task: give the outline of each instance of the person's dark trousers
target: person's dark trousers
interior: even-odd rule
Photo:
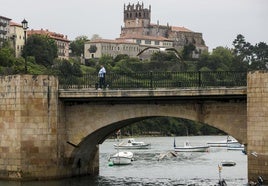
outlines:
[[[100,77],[99,81],[99,85],[100,87],[98,88],[105,88],[105,75],[104,77]]]

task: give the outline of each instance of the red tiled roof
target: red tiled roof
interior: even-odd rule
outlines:
[[[0,16],[0,18],[5,19],[11,21],[9,20],[13,20],[12,19],[2,16]]]
[[[14,22],[10,22],[10,26],[15,26],[22,27],[22,25],[18,23]]]
[[[48,30],[40,29],[42,30],[31,30],[27,31],[28,36],[29,35],[36,34],[46,35],[50,37],[51,38],[56,39],[54,40],[59,40],[63,41],[70,42],[67,38],[67,36],[65,36],[62,34],[60,34],[55,32],[51,32]]]

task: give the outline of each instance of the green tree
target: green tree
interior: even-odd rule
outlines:
[[[234,49],[233,51],[235,55],[238,59],[240,61],[241,61],[245,62],[249,64],[251,61],[251,56],[253,47],[250,43],[245,41],[245,39],[243,35],[239,34],[233,42]]]
[[[266,43],[262,42],[261,42],[257,44],[253,47],[252,54],[252,61],[249,68],[251,69],[249,70],[267,70],[268,68],[268,45]]]
[[[235,40],[233,42],[234,49],[233,52],[236,58],[236,62],[240,65],[243,63],[247,64],[246,65],[242,65],[242,67],[247,66],[249,70],[267,70],[268,68],[268,47],[266,43],[262,42],[259,43],[254,46],[247,42],[246,41],[243,35],[239,34]]]
[[[57,58],[57,51],[58,53],[57,46],[55,40],[52,39],[47,36],[36,34],[35,34],[28,37],[26,45],[23,50],[22,55],[23,56],[31,56],[35,57],[36,63],[39,64],[49,67],[53,64],[54,59]]]
[[[82,56],[80,55],[84,53],[84,46],[86,42],[87,40],[88,42],[88,37],[86,36],[79,36],[75,38],[75,40],[70,43],[70,48],[72,57],[73,56]]]
[[[196,48],[194,44],[191,43],[183,47],[182,54],[183,59],[186,60],[192,59],[192,54],[195,50]]]
[[[7,67],[11,67],[14,63],[15,59],[14,55],[14,51],[11,48],[7,47],[3,47],[1,48],[0,49],[0,66]]]
[[[200,57],[197,64],[197,70],[200,70],[206,68],[213,71],[229,71],[235,58],[231,50],[227,48],[221,47],[216,47],[212,52],[211,54],[207,53],[203,53]]]
[[[91,40],[95,40],[102,39],[102,37],[101,37],[97,34],[93,34],[91,38]]]

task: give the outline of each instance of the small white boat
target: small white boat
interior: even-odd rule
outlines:
[[[234,138],[230,138],[230,136],[227,136],[227,139],[222,141],[210,142],[207,143],[207,145],[209,145],[211,147],[227,147],[227,145],[236,144],[239,142],[235,139]]]
[[[114,147],[117,149],[146,149],[150,148],[151,145],[147,143],[135,141],[134,138],[131,138],[126,141],[126,142],[124,141],[118,144],[114,144]]]
[[[123,152],[119,152],[109,157],[109,165],[126,165],[131,164],[131,161],[133,161],[133,153],[128,151],[121,151]]]
[[[177,147],[175,144],[174,147],[175,152],[208,152],[209,148],[209,146],[208,145],[200,146],[194,146],[190,145],[190,143],[189,142],[185,142],[184,144],[185,145],[181,147]]]

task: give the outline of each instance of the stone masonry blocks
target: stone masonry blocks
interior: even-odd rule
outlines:
[[[248,152],[248,179],[253,181],[257,181],[256,180],[258,176],[262,176],[266,183],[268,182],[268,134],[268,75],[268,71],[257,71],[253,72],[249,72],[247,79],[248,84],[247,85],[247,132],[248,144],[247,148]],[[253,156],[252,153],[257,153],[257,156]]]

